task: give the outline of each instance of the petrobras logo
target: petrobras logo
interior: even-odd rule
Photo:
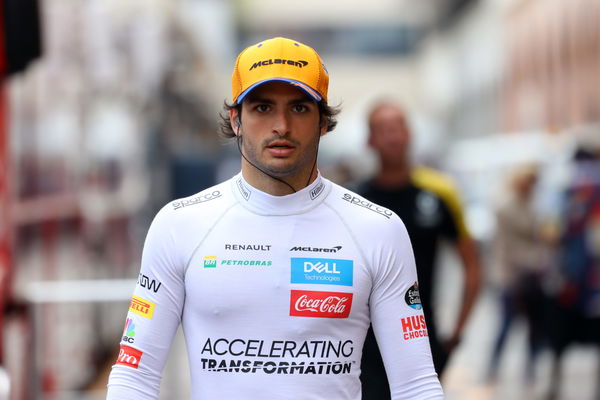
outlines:
[[[155,306],[155,304],[137,296],[133,296],[132,300],[130,304],[129,311],[139,315],[148,319],[152,319]]]
[[[291,258],[291,283],[302,284],[326,284],[348,286],[353,286],[353,260],[328,259],[322,258]]]
[[[422,315],[416,315],[404,318],[401,319],[403,334],[403,340],[409,340],[424,337],[428,337],[428,333],[426,325],[424,316]]]
[[[127,318],[124,329],[123,334],[122,341],[129,343],[133,343],[135,339],[135,330],[136,326],[132,318]]]
[[[349,293],[310,291],[292,290],[290,298],[290,316],[301,317],[332,318],[348,318],[351,309],[353,294]]]
[[[119,353],[116,364],[118,365],[122,365],[136,369],[138,368],[143,352],[133,348],[125,345],[121,345],[120,348]]]
[[[204,268],[216,268],[217,264],[217,257],[215,256],[205,256],[203,259],[204,264]]]

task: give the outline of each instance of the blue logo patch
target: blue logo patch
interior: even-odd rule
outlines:
[[[291,283],[312,284],[324,284],[348,286],[353,286],[353,260],[346,260],[319,258],[291,258]]]

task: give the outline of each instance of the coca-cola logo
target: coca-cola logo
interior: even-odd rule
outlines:
[[[143,353],[140,351],[129,346],[121,345],[120,348],[119,353],[116,364],[118,365],[122,365],[137,369],[141,358]]]
[[[290,316],[307,317],[334,318],[347,318],[350,312],[352,303],[352,293],[331,292],[293,290],[292,290],[290,301]]]

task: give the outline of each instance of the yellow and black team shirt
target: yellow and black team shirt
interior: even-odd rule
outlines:
[[[419,281],[419,291],[428,331],[433,358],[437,369],[437,363],[444,364],[448,356],[437,336],[437,331],[431,305],[435,264],[440,242],[445,239],[454,242],[468,235],[458,194],[451,180],[439,172],[428,168],[420,167],[412,171],[410,183],[390,190],[379,188],[371,182],[367,182],[358,188],[358,192],[369,200],[395,212],[401,219],[406,227],[413,247]],[[391,398],[383,363],[373,331],[369,330],[364,345],[361,380],[364,400],[371,399],[383,400]]]
[[[368,182],[359,191],[364,197],[393,211],[403,220],[410,237],[414,252],[419,280],[421,299],[427,314],[430,314],[429,306],[431,303],[434,268],[440,242],[445,239],[453,242],[468,235],[459,196],[452,181],[444,175],[432,169],[424,167],[420,167],[413,170],[411,174],[411,180],[409,184],[395,189],[381,189]],[[430,329],[434,321],[430,317],[428,322]]]

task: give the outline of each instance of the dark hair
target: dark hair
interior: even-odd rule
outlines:
[[[223,110],[219,115],[219,132],[222,137],[227,138],[234,138],[236,135],[231,126],[229,111],[233,109],[236,109],[240,118],[241,118],[242,109],[242,105],[234,103],[230,104],[225,101],[223,106]],[[337,123],[336,115],[340,113],[341,109],[338,105],[338,107],[329,106],[324,100],[317,102],[317,103],[321,119],[321,122],[326,121],[327,125],[327,129],[326,132],[330,132],[336,127]]]

